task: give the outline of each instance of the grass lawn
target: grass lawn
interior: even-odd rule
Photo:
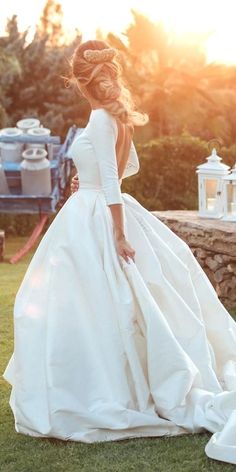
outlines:
[[[121,440],[123,441],[87,444],[76,442],[67,442],[55,439],[35,438],[16,433],[13,416],[9,405],[10,385],[0,377],[1,397],[0,411],[1,415],[0,428],[0,472],[7,472],[75,472],[127,472],[132,471],[139,472],[216,472],[220,471],[225,472],[235,471],[235,466],[209,459],[205,454],[204,447],[212,433],[191,434],[182,436]],[[1,347],[0,366],[2,375],[13,350],[13,305],[16,292],[34,251],[28,255],[15,265],[8,264],[7,259],[25,242],[26,238],[15,238],[11,237],[6,240],[5,263],[0,264],[1,308],[0,314],[1,318]],[[231,313],[234,317],[236,313]]]

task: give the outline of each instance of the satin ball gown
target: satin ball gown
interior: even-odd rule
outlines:
[[[212,285],[187,244],[132,196],[121,192],[121,181],[118,176],[115,148],[118,131],[115,118],[102,108],[91,111],[88,123],[80,135],[74,139],[69,151],[80,176],[80,188],[67,199],[41,240],[30,262],[15,298],[14,309],[14,350],[3,375],[12,386],[9,402],[14,416],[16,432],[37,437],[51,437],[88,443],[148,436],[171,436],[208,431],[212,433],[204,451],[210,457],[236,464],[236,323],[220,301]],[[123,206],[126,237],[136,252],[135,261],[127,262],[117,254],[113,233],[113,223],[109,205],[120,202]],[[123,179],[139,172],[139,161],[133,140]]]

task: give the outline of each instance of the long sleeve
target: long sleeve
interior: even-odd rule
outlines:
[[[118,133],[118,129],[114,118],[104,109],[99,109],[91,111],[93,114],[90,119],[90,137],[98,163],[100,173],[100,177],[107,205],[119,203],[123,203],[119,181],[115,147]]]

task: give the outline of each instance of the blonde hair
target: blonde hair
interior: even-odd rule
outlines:
[[[122,74],[122,67],[117,57],[119,51],[111,47],[106,42],[99,40],[89,40],[77,46],[71,59],[71,77],[70,81],[74,82],[78,81],[81,84],[85,86],[91,96],[100,103],[103,108],[116,118],[120,119],[121,122],[131,127],[145,125],[149,120],[148,115],[135,110],[135,105],[130,92],[126,86]]]

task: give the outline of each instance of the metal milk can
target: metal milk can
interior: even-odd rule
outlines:
[[[47,128],[41,127],[36,127],[28,130],[27,133],[28,135],[34,137],[49,136],[51,132],[51,130]],[[45,144],[43,143],[27,143],[26,146],[27,149],[32,148],[41,148],[45,149]]]
[[[24,150],[22,154],[23,160],[20,165],[21,169],[22,194],[31,195],[49,195],[52,189],[51,186],[51,178],[50,163],[46,156],[47,156],[47,150],[40,148],[32,148]]]
[[[23,144],[15,142],[8,143],[6,142],[1,142],[0,148],[1,156],[3,161],[12,162],[20,162],[22,157]],[[15,127],[11,128],[3,128],[0,132],[1,135],[4,135],[10,137],[16,137],[22,135],[23,131]]]
[[[19,128],[23,133],[27,133],[28,131],[29,130],[33,128],[38,127],[40,126],[40,122],[38,119],[34,118],[27,118],[19,120],[16,124],[18,129]]]
[[[8,186],[7,180],[4,169],[2,164],[2,160],[0,157],[0,194],[9,194],[11,193]]]

